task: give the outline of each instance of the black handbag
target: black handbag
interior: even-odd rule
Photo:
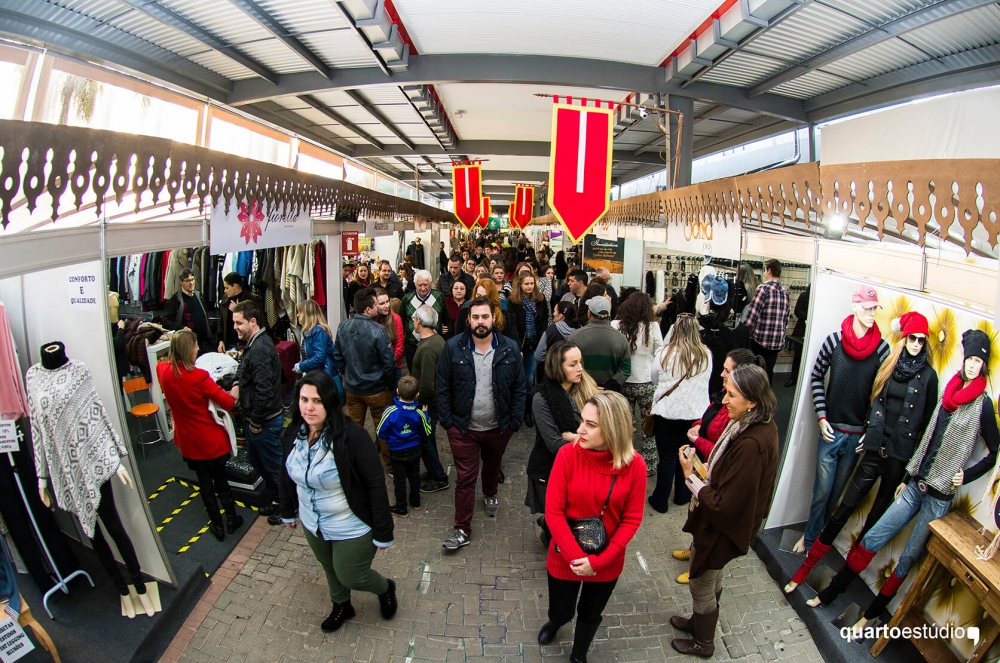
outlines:
[[[600,513],[597,517],[567,520],[570,529],[584,553],[596,555],[604,551],[608,545],[608,536],[602,518],[610,501],[611,495],[617,478],[616,474],[612,479],[607,497]]]

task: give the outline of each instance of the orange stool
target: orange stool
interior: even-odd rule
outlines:
[[[145,457],[145,446],[164,441],[164,437],[158,427],[156,416],[159,411],[159,405],[149,402],[131,404],[129,412],[138,419],[140,429],[135,441],[143,449],[143,457]],[[147,392],[147,398],[150,394],[150,386],[142,376],[134,379],[126,380],[123,384],[123,388],[130,402],[135,394],[143,391]],[[144,423],[152,417],[153,428],[147,428]]]

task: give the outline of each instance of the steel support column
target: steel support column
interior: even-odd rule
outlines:
[[[675,185],[679,188],[691,185],[693,153],[693,126],[694,115],[693,108],[694,100],[689,97],[679,97],[671,94],[668,99],[668,106],[670,110],[682,112],[684,118],[679,122],[677,116],[670,114],[670,164],[668,186],[675,180],[673,169],[677,168]],[[677,139],[679,125],[680,127],[680,140]],[[679,163],[676,155],[679,149]]]

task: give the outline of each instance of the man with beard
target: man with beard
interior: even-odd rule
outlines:
[[[517,344],[493,328],[495,312],[488,298],[478,297],[471,301],[468,326],[464,332],[448,341],[437,364],[436,387],[439,419],[448,436],[456,472],[454,532],[442,545],[451,552],[470,543],[477,479],[482,460],[482,485],[487,516],[495,517],[499,511],[498,488],[501,461],[510,438],[523,422],[526,391],[524,370]]]

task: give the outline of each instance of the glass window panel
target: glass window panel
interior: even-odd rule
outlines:
[[[14,118],[16,106],[24,80],[25,66],[11,62],[0,62],[0,85],[5,92],[0,98],[0,119],[24,119],[20,117]]]
[[[210,133],[209,148],[234,155],[287,167],[290,159],[290,143],[286,141],[281,141],[254,131],[248,127],[242,126],[228,122],[213,116]]]
[[[300,152],[298,156],[298,170],[304,172],[333,179],[343,180],[343,167],[338,164],[333,164],[323,160],[309,156]]]
[[[345,175],[345,180],[350,183],[365,187],[371,189],[375,188],[375,173],[358,167],[351,163],[345,161],[344,167]]]
[[[383,177],[379,177],[377,184],[377,190],[382,193],[385,193],[391,195],[396,195],[396,183]]]

